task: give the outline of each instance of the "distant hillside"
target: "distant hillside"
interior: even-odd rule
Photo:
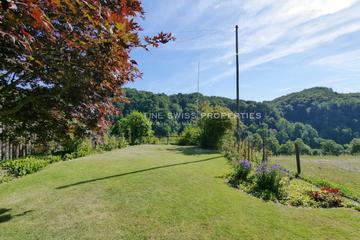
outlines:
[[[241,112],[252,113],[252,112],[261,113],[262,119],[242,119],[246,127],[246,131],[254,133],[265,124],[271,131],[274,137],[282,144],[289,140],[294,140],[297,138],[301,138],[309,145],[315,148],[319,146],[319,138],[332,139],[342,144],[349,143],[354,137],[360,137],[360,94],[340,94],[333,91],[331,89],[318,87],[287,95],[268,102],[240,101],[240,106]],[[163,94],[155,94],[151,92],[143,91],[139,91],[135,89],[125,89],[125,94],[128,98],[130,102],[127,104],[119,104],[118,106],[125,115],[134,110],[146,113],[153,113],[162,115],[162,119],[152,119],[155,134],[159,136],[165,136],[169,133],[180,133],[188,123],[188,119],[184,118],[176,119],[169,117],[169,113],[189,113],[197,111],[197,99],[201,103],[206,102],[211,105],[217,105],[226,107],[236,112],[236,104],[235,100],[223,97],[209,96],[204,96],[198,93],[169,95]]]
[[[292,122],[300,122],[308,124],[314,127],[322,138],[326,138],[333,139],[339,143],[347,143],[356,137],[360,137],[360,93],[347,94],[343,94],[335,92],[332,89],[320,87],[308,89],[299,92],[290,94],[276,99],[268,103],[278,109],[284,116],[288,120]]]

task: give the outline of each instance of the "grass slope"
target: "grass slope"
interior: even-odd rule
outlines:
[[[169,146],[145,146],[132,147],[99,155],[94,155],[76,160],[54,164],[42,171],[0,186],[0,239],[52,239],[117,239],[248,239],[358,239],[360,235],[360,213],[347,209],[306,209],[285,207],[277,204],[264,202],[227,186],[221,176],[229,171],[229,164],[218,154],[185,147]]]

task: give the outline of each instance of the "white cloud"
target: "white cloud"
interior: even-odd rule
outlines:
[[[360,15],[359,17],[360,5],[354,0],[336,0],[332,1],[316,0],[305,0],[299,1],[293,0],[279,1],[269,1],[261,0],[259,1],[245,1],[241,8],[245,11],[240,18],[240,50],[242,62],[241,69],[245,71],[253,67],[285,57],[295,54],[301,53],[317,47],[322,44],[331,42],[344,35],[354,32],[360,31]],[[221,54],[214,57],[207,63],[213,67],[231,59],[234,58],[234,50],[231,48]],[[229,76],[231,71],[227,71],[227,74],[221,73],[217,76],[214,76],[211,81],[220,81]],[[229,46],[233,45],[233,42],[229,42]]]
[[[202,85],[209,85],[235,75],[232,63],[235,57],[234,50],[234,24],[240,24],[240,52],[241,70],[245,71],[257,66],[296,54],[312,51],[323,44],[327,44],[347,34],[360,31],[360,0],[218,0],[199,0],[195,1],[181,0],[163,4],[154,18],[159,26],[165,26],[177,36],[178,41],[161,49],[168,50],[184,51],[194,51],[197,55],[195,61],[200,60],[202,64],[202,69],[218,69],[220,74],[214,75],[202,83]],[[344,68],[346,64],[349,69],[354,69],[360,65],[355,63],[360,60],[355,55],[360,53],[338,55],[325,59],[320,59],[312,64],[328,66],[337,64],[343,60]],[[354,59],[345,63],[347,57]]]
[[[356,72],[360,72],[360,49],[356,49],[358,50],[354,50],[342,53],[324,57],[316,60],[312,62],[312,64],[330,68],[335,69],[339,69],[345,71]]]
[[[342,28],[340,28],[335,31],[328,32],[324,34],[318,36],[314,36],[310,38],[300,39],[292,44],[286,45],[288,46],[283,46],[275,50],[268,54],[263,55],[257,58],[255,58],[248,62],[244,64],[243,69],[248,69],[255,66],[268,62],[290,55],[300,53],[315,47],[323,43],[334,41],[334,40],[343,35],[357,31],[360,31],[360,21],[352,24]]]

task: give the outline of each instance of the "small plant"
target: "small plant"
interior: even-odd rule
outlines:
[[[254,193],[264,199],[267,200],[275,198],[278,199],[282,197],[283,191],[282,187],[284,182],[282,181],[283,177],[290,175],[289,171],[276,164],[270,166],[265,163],[261,163],[263,164],[258,165],[256,169],[255,182],[254,189]]]
[[[6,170],[11,174],[15,176],[22,176],[36,172],[45,167],[49,164],[48,161],[32,157],[29,157],[21,159],[7,161],[1,164],[2,168]]]
[[[340,189],[336,188],[321,188],[321,192],[322,191],[334,194],[340,194],[341,190],[340,192]]]
[[[160,139],[158,137],[152,136],[147,136],[149,137],[145,137],[143,142],[146,144],[151,144],[155,145],[160,144]]]
[[[81,144],[78,144],[76,149],[73,153],[76,158],[81,157],[83,157],[88,155],[93,151],[91,143],[89,140],[84,140],[79,143]]]
[[[321,188],[320,191],[313,191],[309,192],[310,197],[314,200],[319,203],[321,207],[327,208],[334,207],[338,207],[342,206],[342,201],[341,197],[340,190],[335,188]]]
[[[186,126],[181,137],[178,142],[179,145],[199,145],[199,143],[201,131],[199,127],[197,127],[189,125],[190,126]]]
[[[12,180],[14,178],[10,173],[9,175],[8,171],[1,169],[1,166],[0,168],[0,183],[8,182]]]
[[[310,207],[319,207],[319,204],[309,196],[308,192],[315,191],[317,190],[317,188],[311,184],[298,179],[293,179],[287,187],[286,187],[285,191],[286,193],[281,200],[281,203],[292,206],[299,207],[297,206]]]
[[[74,158],[76,158],[75,154],[71,153],[68,153],[64,155],[63,158],[64,161],[70,160]]]
[[[118,138],[118,143],[117,141],[118,145],[118,148],[121,148],[119,149],[127,147],[129,144],[124,136],[122,136]]]
[[[57,162],[62,161],[62,160],[61,156],[57,155],[48,155],[50,156],[45,156],[40,159],[46,160],[49,164],[51,164]]]
[[[104,138],[104,140],[102,144],[100,145],[100,149],[104,151],[110,151],[114,149],[118,148],[118,141],[117,137],[113,136],[108,136],[107,134]]]
[[[247,160],[241,160],[239,164],[235,169],[234,173],[231,176],[229,182],[231,185],[236,186],[240,183],[247,180],[247,178],[251,170],[251,162]]]

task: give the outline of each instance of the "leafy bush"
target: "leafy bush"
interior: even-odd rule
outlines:
[[[57,155],[50,155],[46,156],[40,158],[44,160],[45,160],[50,164],[57,162],[62,161],[62,160],[61,156]]]
[[[223,107],[205,107],[200,120],[199,121],[199,126],[201,130],[200,139],[200,146],[204,148],[211,149],[219,149],[221,146],[221,140],[228,134],[232,134],[235,126],[235,119],[232,112],[228,109]]]
[[[321,144],[322,153],[326,155],[334,155],[338,156],[342,154],[344,151],[344,147],[341,145],[336,143],[335,141],[331,140],[323,140],[322,139]]]
[[[88,140],[83,140],[77,147],[74,153],[74,154],[76,158],[81,157],[83,157],[89,155],[92,151],[93,150],[91,142]]]
[[[320,191],[313,191],[309,192],[310,197],[314,200],[319,203],[321,207],[327,208],[334,207],[338,207],[342,206],[342,200],[340,192],[340,190],[335,188],[321,188]]]
[[[132,145],[144,143],[146,137],[152,136],[153,132],[152,131],[152,123],[146,116],[146,115],[137,111],[133,111],[128,115],[124,118],[120,119],[113,127],[111,131],[111,135],[119,136],[123,135],[128,139],[130,144]]]
[[[319,149],[312,149],[311,151],[311,155],[315,156],[319,156],[322,155],[322,151]]]
[[[77,157],[75,155],[74,153],[68,153],[64,155],[63,158],[64,161],[70,160]]]
[[[235,139],[233,138],[228,137],[223,139],[222,144],[221,150],[224,154],[225,158],[229,160],[234,166],[237,166],[239,163],[240,155],[235,146]]]
[[[126,141],[125,137],[119,137],[118,140],[117,144],[118,142],[118,148],[121,148],[119,149],[127,147],[129,144],[127,140]]]
[[[143,143],[150,144],[155,144],[153,145],[160,144],[161,140],[157,137],[153,136],[147,136],[149,137],[145,137]]]
[[[2,183],[11,181],[14,177],[10,174],[9,174],[7,170],[3,169],[2,170],[0,165],[0,184]]]
[[[290,155],[294,154],[295,151],[294,142],[293,142],[289,140],[290,141],[288,141],[284,144],[280,145],[279,152],[280,155]]]
[[[350,144],[350,153],[353,154],[360,154],[360,138],[356,138],[358,139],[353,139]]]
[[[101,150],[108,151],[110,151],[114,149],[118,148],[119,144],[118,140],[119,140],[118,138],[114,136],[110,136],[106,135],[104,138],[104,142],[99,146]]]
[[[283,168],[279,165],[275,164],[270,166],[265,163],[261,163],[263,164],[258,165],[256,169],[255,181],[254,190],[253,188],[255,194],[264,199],[267,200],[275,198],[280,199],[283,193],[283,177],[287,176],[291,176],[290,172],[286,169]]]
[[[49,164],[48,161],[31,157],[26,157],[28,158],[24,158],[15,160],[10,160],[5,162],[1,164],[2,168],[6,170],[10,173],[16,176],[22,176],[36,172],[45,167]]]
[[[304,143],[302,139],[298,138],[297,140],[296,138],[295,145],[296,143],[299,147],[300,153],[303,154],[307,155],[311,155],[311,148],[307,145]]]
[[[187,145],[199,145],[199,143],[201,131],[199,127],[189,125],[185,127],[182,137],[179,140],[178,144],[186,146]]]
[[[240,183],[247,180],[247,178],[251,170],[251,162],[247,160],[242,160],[236,168],[232,175],[230,176],[229,183],[234,186],[236,186]]]
[[[285,191],[286,193],[281,200],[281,203],[292,206],[299,207],[297,206],[310,207],[318,207],[318,203],[311,198],[308,193],[312,191],[316,191],[318,189],[311,184],[301,180],[295,179],[294,178],[286,188]]]
[[[92,151],[93,150],[92,145],[89,139],[85,139],[75,138],[74,139],[70,139],[63,144],[64,148],[64,154],[65,152],[64,160],[66,160],[74,158],[82,157],[90,154]]]

